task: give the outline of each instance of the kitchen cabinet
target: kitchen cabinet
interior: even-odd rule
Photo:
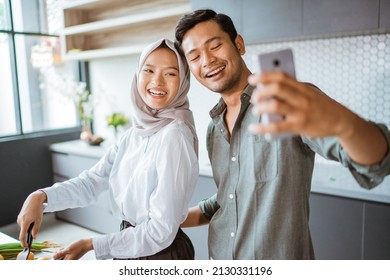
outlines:
[[[390,205],[346,198],[325,195],[316,193],[312,193],[310,199],[310,227],[316,259],[331,260],[343,260],[373,259],[390,260]]]
[[[242,18],[241,13],[241,0],[224,0],[222,6],[220,0],[191,0],[191,10],[193,11],[199,9],[204,9],[206,8],[214,10],[219,13],[227,14],[232,20],[238,33],[243,34]]]
[[[354,260],[361,259],[363,222],[363,203],[354,200],[318,194],[312,194],[310,198],[310,227],[316,259],[331,260],[329,259],[348,260]]]
[[[283,38],[292,38],[300,36],[302,33],[302,0],[293,0],[289,1],[281,0],[270,1],[264,0],[244,0],[242,6],[242,18],[243,32],[242,34],[246,43],[251,44]]]
[[[389,29],[390,27],[390,0],[380,0],[380,7],[379,24],[379,28],[382,30]]]
[[[370,31],[378,29],[379,7],[379,0],[330,0],[326,1],[318,0],[304,0],[303,5],[303,35],[310,35],[344,33],[363,31]]]
[[[201,0],[191,0],[192,10],[200,8],[209,8],[214,9],[218,12],[224,13],[231,16],[239,33],[243,35],[244,39],[247,44],[253,44],[274,41],[288,40],[312,37],[313,36],[330,36],[352,34],[367,32],[378,32],[390,27],[390,20],[388,15],[390,11],[390,0],[331,0],[327,1],[317,0],[291,0],[291,1],[279,0],[272,1],[262,0],[225,1],[224,5],[220,5],[220,1],[216,0],[209,1]]]
[[[115,0],[78,0],[66,3],[63,7],[63,30],[61,34],[62,50],[63,55],[66,59],[85,60],[96,58],[134,54],[141,52],[145,46],[153,41],[163,37],[174,39],[174,30],[176,23],[180,16],[190,10],[190,3],[186,0],[153,0],[149,1]]]
[[[383,204],[365,203],[365,211],[364,236],[363,240],[364,248],[364,254],[363,258],[366,259],[376,260],[383,259],[390,260],[390,209],[389,205]]]
[[[79,140],[50,145],[52,160],[54,181],[57,182],[63,181],[78,176],[81,172],[90,168],[97,163],[99,159],[103,156],[105,149],[101,147],[91,146]],[[114,216],[110,208],[109,193],[105,191],[99,198],[97,202],[90,206],[82,208],[70,209],[62,211],[56,213],[56,217],[59,219],[74,223],[100,233],[118,232],[121,220]]]

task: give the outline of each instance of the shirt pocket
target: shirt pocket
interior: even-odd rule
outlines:
[[[267,141],[263,136],[255,135],[250,135],[247,140],[248,146],[246,150],[247,155],[246,156],[247,160],[245,165],[246,171],[245,170],[247,181],[253,183],[253,182],[257,183],[270,181],[276,178],[278,174],[278,159],[279,141]]]

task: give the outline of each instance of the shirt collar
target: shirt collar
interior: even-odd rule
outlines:
[[[222,115],[226,108],[226,105],[222,98],[220,98],[219,102],[215,105],[209,113],[212,119],[215,120],[218,116]],[[246,105],[250,103],[251,96],[254,89],[254,87],[248,84],[243,91],[243,92],[240,97],[241,103],[242,105]]]

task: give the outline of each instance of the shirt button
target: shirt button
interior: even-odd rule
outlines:
[[[224,131],[224,129],[220,129],[220,132],[223,133]]]
[[[233,193],[232,195],[231,193],[229,196],[230,199],[233,199],[234,197]]]
[[[236,161],[236,157],[233,156],[231,159],[234,163]]]
[[[231,237],[234,237],[236,235],[234,234],[236,233],[232,232],[230,233]]]

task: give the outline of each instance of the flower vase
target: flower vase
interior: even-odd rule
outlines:
[[[91,123],[87,121],[84,121],[82,127],[82,131],[80,135],[80,139],[87,142],[91,139],[93,135],[91,131]]]

